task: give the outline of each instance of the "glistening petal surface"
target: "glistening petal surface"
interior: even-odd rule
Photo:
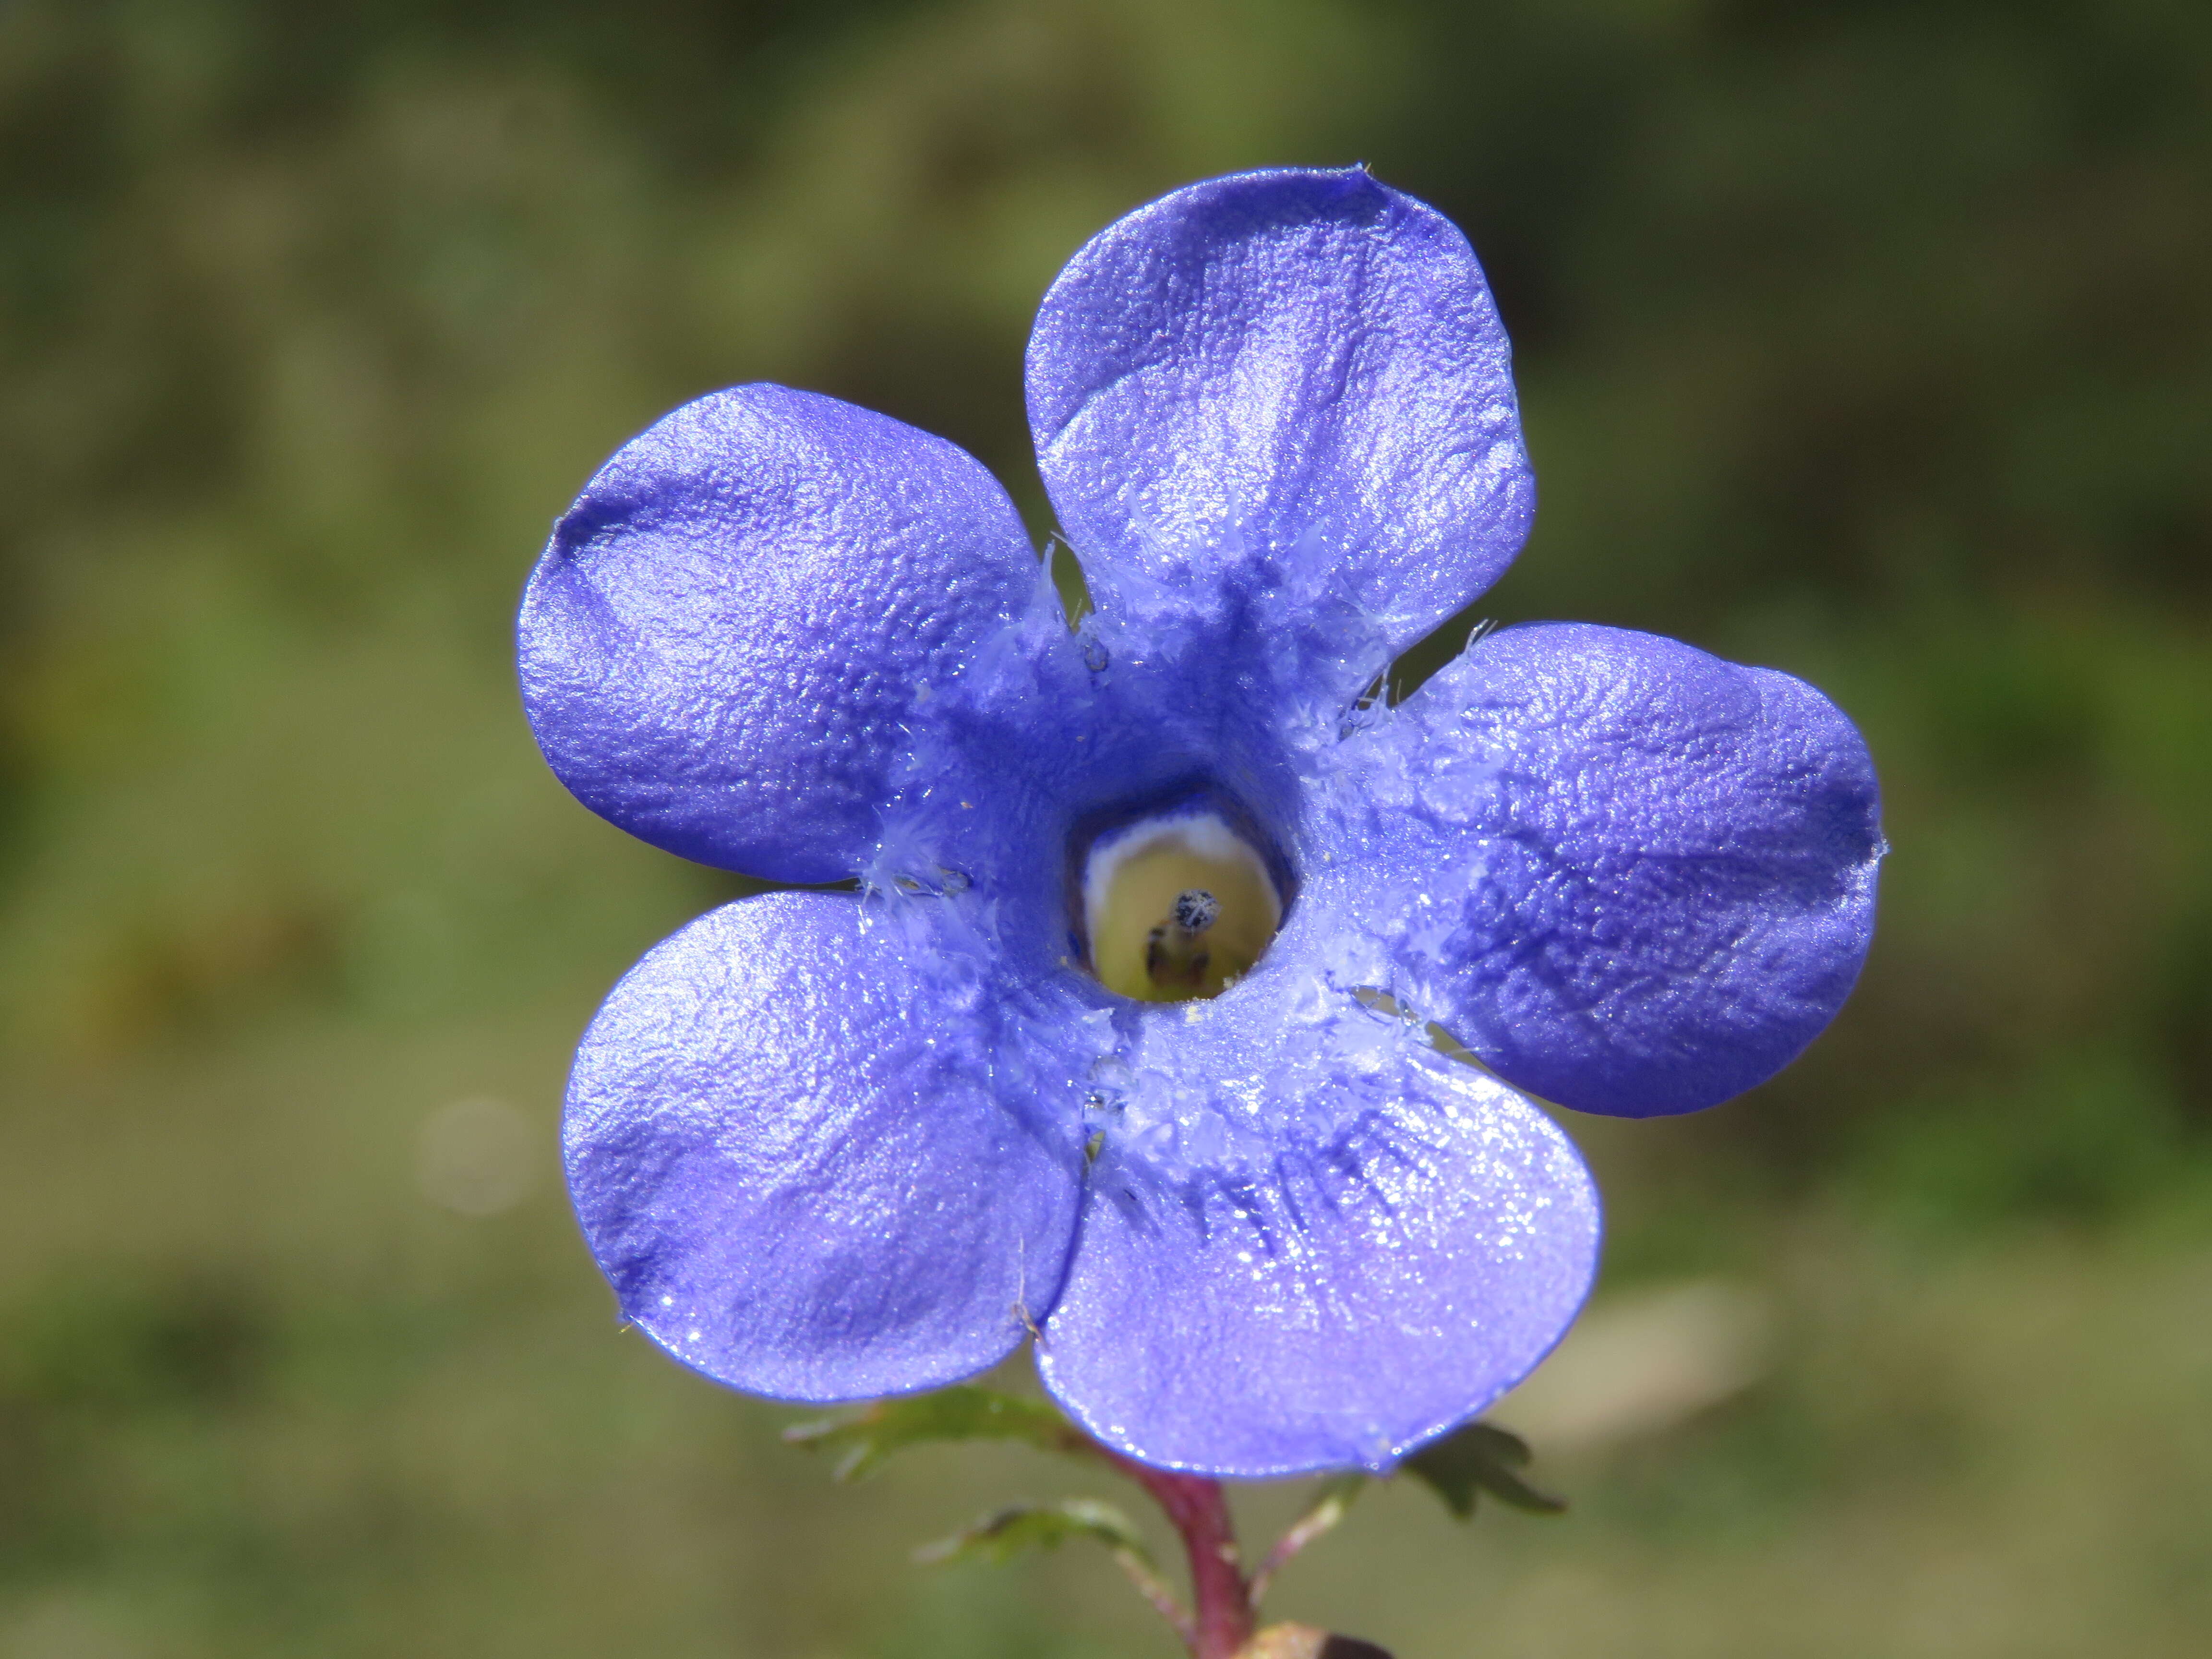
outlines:
[[[1820,692],[1780,672],[1731,664],[1671,639],[1585,624],[1513,628],[1483,639],[1424,686],[1381,733],[1354,783],[1376,818],[1376,852],[1354,909],[1391,949],[1400,975],[1391,988],[1518,1086],[1576,1109],[1638,1116],[1696,1110],[1748,1089],[1790,1062],[1832,1018],[1856,979],[1871,934],[1881,839],[1876,778],[1858,732]]]
[[[913,711],[1034,588],[1037,564],[1006,494],[981,465],[955,446],[883,416],[815,394],[759,384],[715,393],[679,409],[617,453],[560,522],[528,587],[519,625],[525,705],[555,772],[585,804],[646,841],[696,860],[784,882],[832,881],[854,874],[872,843]]]
[[[701,918],[650,952],[617,987],[589,1029],[572,1073],[564,1133],[570,1188],[586,1237],[628,1317],[678,1359],[731,1386],[774,1397],[823,1402],[922,1389],[970,1376],[1006,1356],[1056,1295],[1076,1212],[1080,1147],[1037,1113],[1038,1078],[1001,1075],[1016,1048],[997,1027],[998,994],[943,902],[915,902],[896,924],[862,927],[863,903],[848,894],[782,893],[739,901]]]
[[[1299,939],[1281,938],[1258,972],[1216,1000],[1148,1012],[1127,1063],[1123,1099],[1091,1174],[1076,1255],[1060,1302],[1045,1324],[1038,1362],[1048,1388],[1089,1432],[1143,1462],[1249,1479],[1352,1466],[1383,1468],[1417,1444],[1480,1412],[1531,1370],[1565,1330],[1586,1296],[1595,1268],[1600,1224],[1594,1186],[1573,1146],[1541,1111],[1499,1080],[1445,1060],[1401,1023],[1381,1018],[1317,977]]]
[[[1395,650],[1490,586],[1518,550],[1534,505],[1504,335],[1475,258],[1458,228],[1432,210],[1353,169],[1262,172],[1217,179],[1176,191],[1126,216],[1079,251],[1042,301],[1029,349],[1027,398],[1042,473],[1060,522],[1096,585],[1109,590],[1168,580],[1247,597],[1283,623],[1328,629],[1338,648]]]
[[[1131,214],[1079,252],[1044,301],[1030,343],[1027,390],[1043,477],[1100,607],[1072,634],[1003,491],[957,448],[868,411],[777,386],[738,387],[684,408],[617,453],[559,525],[527,593],[520,625],[526,700],[548,759],[587,805],[665,848],[785,882],[860,874],[871,896],[786,893],[726,906],[652,951],[610,997],[578,1054],[566,1127],[570,1185],[586,1235],[628,1316],[684,1363],[746,1391],[819,1402],[932,1387],[988,1367],[1036,1328],[1046,1386],[1100,1440],[1150,1464],[1239,1478],[1391,1464],[1488,1406],[1535,1365],[1573,1320],[1595,1273],[1600,1218],[1589,1171],[1537,1100],[1630,1115],[1686,1110],[1751,1087],[1797,1053],[1843,1001],[1866,947],[1881,843],[1874,775],[1850,722],[1800,682],[1648,636],[1571,625],[1512,629],[1482,642],[1395,712],[1359,697],[1392,655],[1488,586],[1516,553],[1534,507],[1504,332],[1466,240],[1436,212],[1354,170],[1256,173],[1191,186]],[[1081,849],[1092,834],[1201,808],[1254,842],[1285,900],[1282,931],[1246,976],[1212,1001],[1157,1006],[1120,999],[1082,970]],[[1425,1041],[1431,1019],[1453,1030],[1491,1068],[1453,1064]]]

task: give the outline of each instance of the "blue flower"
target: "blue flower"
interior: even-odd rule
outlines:
[[[1844,1000],[1868,944],[1880,839],[1870,762],[1849,720],[1802,682],[1654,636],[1575,623],[1515,627],[1484,637],[1395,709],[1372,695],[1393,656],[1487,588],[1518,550],[1534,505],[1504,333],[1472,251],[1449,221],[1362,172],[1281,171],[1203,182],[1133,213],[1081,250],[1045,296],[1028,352],[1028,400],[1045,485],[1098,609],[1073,633],[1006,495],[952,444],[832,398],[762,384],[701,398],[623,447],[557,524],[520,621],[526,702],[548,761],[586,805],[686,858],[792,884],[859,878],[860,891],[775,891],[718,908],[657,946],[617,985],[582,1041],[568,1092],[565,1152],[577,1213],[627,1317],[679,1360],[739,1389],[823,1402],[930,1388],[988,1368],[1033,1333],[1044,1385],[1086,1431],[1147,1463],[1239,1478],[1391,1462],[1485,1407],[1533,1367],[1571,1322],[1595,1271],[1598,1201],[1577,1152],[1534,1100],[1630,1116],[1694,1110],[1754,1085],[1797,1054]],[[1430,1039],[1440,1027],[1481,1062],[1448,1058]]]

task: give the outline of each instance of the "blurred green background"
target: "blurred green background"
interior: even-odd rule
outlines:
[[[2212,11],[2197,0],[976,1],[18,0],[0,11],[0,1659],[295,1656],[1166,1656],[1172,1645],[1102,1559],[924,1571],[904,1552],[1002,1498],[1071,1489],[1025,1453],[933,1454],[849,1490],[775,1437],[793,1414],[718,1392],[622,1334],[559,1195],[553,1135],[567,1052],[599,995],[643,948],[734,886],[628,840],[567,799],[530,745],[509,677],[512,605],[548,524],[608,450],[673,404],[720,384],[775,378],[881,407],[981,454],[1048,529],[1019,414],[1019,357],[1035,298],[1085,235],[1165,188],[1253,164],[1364,161],[1469,230],[1512,330],[1544,506],[1528,556],[1481,611],[1650,628],[1812,678],[1860,720],[1885,775],[1892,842],[1881,935],[1857,997],[1804,1061],[1750,1098],[1680,1122],[1570,1122],[1601,1170],[1614,1221],[1599,1312],[1687,1284],[1761,1310],[1766,1354],[1724,1402],[1547,1447],[1536,1469],[1577,1500],[1564,1521],[1486,1514],[1463,1531],[1413,1490],[1383,1490],[1286,1578],[1280,1607],[1424,1656],[2195,1656],[2212,1650]]]

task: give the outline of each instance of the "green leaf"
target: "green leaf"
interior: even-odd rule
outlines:
[[[914,1445],[944,1441],[1005,1438],[1023,1441],[1048,1451],[1087,1453],[1090,1444],[1056,1411],[1039,1402],[972,1385],[959,1385],[930,1393],[878,1401],[855,1416],[797,1425],[783,1431],[786,1442],[834,1456],[833,1479],[846,1482],[870,1474],[895,1453]]]
[[[1507,1431],[1478,1421],[1407,1457],[1401,1467],[1431,1487],[1455,1516],[1465,1520],[1474,1514],[1479,1492],[1487,1492],[1496,1500],[1535,1513],[1559,1513],[1567,1507],[1565,1501],[1530,1486],[1516,1472],[1528,1464],[1532,1455],[1526,1443]]]
[[[962,1532],[916,1551],[915,1559],[924,1564],[975,1560],[1000,1564],[1026,1551],[1054,1548],[1070,1538],[1088,1537],[1103,1543],[1118,1557],[1130,1558],[1141,1567],[1152,1565],[1144,1545],[1127,1516],[1111,1505],[1088,1498],[1070,1498],[1049,1505],[1014,1505],[994,1511]]]

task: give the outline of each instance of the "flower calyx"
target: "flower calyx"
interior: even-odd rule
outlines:
[[[1286,1622],[1262,1628],[1233,1659],[1392,1659],[1385,1649],[1359,1639],[1328,1632],[1309,1626]]]

